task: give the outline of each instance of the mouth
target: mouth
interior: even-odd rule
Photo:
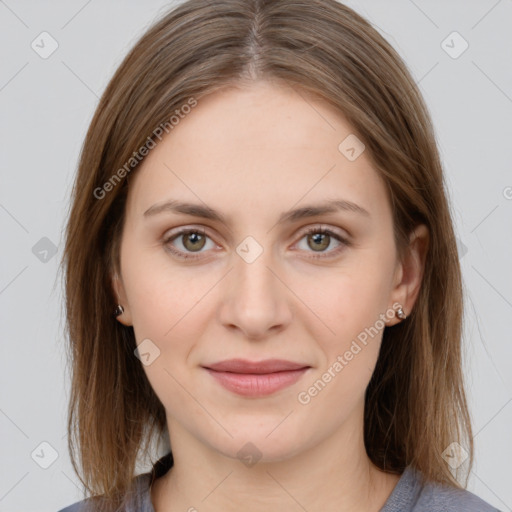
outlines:
[[[254,362],[238,359],[234,359],[202,367],[214,378],[214,380],[228,390],[239,395],[256,397],[269,395],[294,384],[304,375],[311,366],[299,363],[277,359]]]

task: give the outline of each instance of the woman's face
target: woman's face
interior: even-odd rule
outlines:
[[[260,81],[249,87],[219,91],[201,100],[147,156],[131,181],[122,240],[120,278],[114,285],[125,311],[118,320],[133,327],[149,381],[166,410],[170,434],[183,430],[206,446],[230,457],[242,457],[247,451],[268,461],[284,459],[312,447],[341,429],[360,432],[365,391],[377,361],[383,328],[397,322],[391,308],[399,301],[408,314],[411,297],[395,248],[391,208],[382,182],[346,121],[326,104],[288,88]],[[274,358],[297,363],[306,370],[280,374],[285,387],[278,388],[275,376],[260,377],[212,372],[204,367],[235,358],[256,362]],[[172,201],[196,206],[184,208],[160,207]],[[325,213],[314,212],[337,200],[338,206]],[[216,212],[206,217],[200,211]],[[322,235],[321,227],[333,233]],[[184,229],[197,233],[179,234]]]

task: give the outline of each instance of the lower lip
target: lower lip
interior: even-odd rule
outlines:
[[[251,396],[253,397],[269,395],[293,384],[299,380],[309,368],[304,368],[296,370],[284,371],[266,374],[246,374],[216,371],[206,368],[207,371],[223,386],[230,391],[243,396]]]

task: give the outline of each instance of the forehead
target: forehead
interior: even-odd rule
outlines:
[[[387,206],[384,185],[364,151],[356,158],[349,159],[344,152],[349,145],[359,144],[351,127],[340,113],[322,101],[294,88],[267,82],[257,82],[250,86],[221,90],[200,99],[198,103],[148,155],[136,171],[130,192],[129,207],[140,215],[155,203],[173,197],[196,202],[201,201],[216,209],[228,212],[231,206],[238,215],[242,209],[255,213],[250,207],[286,209],[303,200],[308,203],[320,199],[342,197],[384,215]]]

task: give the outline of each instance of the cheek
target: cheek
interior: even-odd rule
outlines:
[[[171,379],[170,373],[181,382],[189,369],[190,361],[189,355],[209,320],[211,313],[211,302],[213,295],[210,291],[215,291],[215,284],[218,279],[217,274],[199,269],[179,269],[161,257],[152,259],[134,251],[130,253],[127,245],[123,277],[130,307],[135,338],[138,344],[148,339],[156,346],[155,351],[159,355],[152,364],[144,367],[150,381],[156,390],[172,387],[177,384]]]
[[[122,264],[123,278],[135,332],[138,340],[142,337],[153,337],[163,342],[171,329],[172,333],[179,324],[181,318],[194,313],[194,305],[198,303],[206,288],[210,279],[195,275],[189,270],[184,272],[170,263],[169,258],[163,248],[151,248],[146,251],[140,250],[132,240],[127,238],[122,253]]]
[[[350,272],[344,273],[325,281],[324,294],[318,290],[306,297],[304,302],[314,304],[312,309],[318,312],[322,322],[315,318],[310,325],[312,334],[322,353],[320,364],[312,378],[301,387],[302,399],[297,397],[299,403],[307,409],[309,415],[318,414],[322,418],[331,417],[333,425],[346,420],[353,410],[364,401],[364,394],[372,375],[378,358],[384,325],[380,315],[386,312],[384,286],[385,280],[380,273],[368,272],[366,268],[364,273]]]
[[[140,352],[144,352],[143,347],[150,353],[150,364],[143,364],[143,368],[154,391],[167,410],[188,410],[193,408],[190,398],[183,386],[189,381],[188,373],[191,369],[189,365],[189,353],[200,336],[201,324],[198,319],[206,314],[199,300],[211,286],[199,280],[194,280],[177,273],[171,279],[169,269],[146,266],[133,265],[127,274],[126,285],[132,316],[133,327],[136,341]]]
[[[367,258],[359,257],[357,264],[327,270],[323,276],[318,276],[313,287],[310,280],[302,278],[299,288],[301,300],[316,314],[310,318],[315,318],[318,325],[314,328],[318,334],[322,333],[322,339],[331,341],[338,346],[341,340],[347,341],[366,328],[373,326],[382,314],[387,310],[390,290],[390,269],[372,256]]]

